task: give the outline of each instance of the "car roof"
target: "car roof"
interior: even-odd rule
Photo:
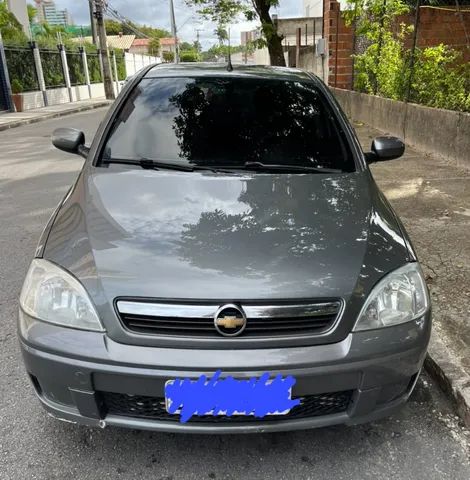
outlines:
[[[275,67],[259,65],[233,64],[233,69],[229,70],[226,63],[191,63],[165,63],[156,65],[147,71],[144,78],[173,77],[179,76],[184,77],[222,76],[227,77],[243,77],[284,80],[299,81],[312,81],[315,77],[299,69],[283,67]]]

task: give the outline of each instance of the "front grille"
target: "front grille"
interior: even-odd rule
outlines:
[[[135,333],[165,336],[178,336],[210,338],[221,338],[214,325],[214,315],[220,305],[186,305],[124,302],[118,301],[117,306],[118,313],[125,328]],[[247,316],[246,326],[239,338],[286,337],[304,335],[318,335],[328,332],[337,321],[341,308],[341,301],[335,301],[326,303],[265,306],[241,305]]]
[[[189,423],[203,422],[208,423],[235,423],[272,422],[286,420],[309,418],[345,412],[349,405],[353,391],[345,391],[312,395],[301,397],[293,397],[301,399],[301,403],[285,415],[274,415],[257,418],[253,416],[214,416],[210,415],[193,417],[189,420]],[[176,422],[180,422],[180,415],[167,413],[165,406],[165,399],[161,397],[150,397],[107,392],[100,392],[107,413],[113,415],[155,420]]]

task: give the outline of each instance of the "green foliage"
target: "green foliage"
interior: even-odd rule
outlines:
[[[21,82],[16,78],[14,78],[11,82],[11,89],[13,94],[18,94],[23,92],[23,86]]]
[[[201,59],[197,51],[193,50],[186,50],[180,52],[180,61],[183,62],[197,62]]]
[[[22,29],[21,25],[14,15],[7,9],[6,2],[0,2],[0,29],[3,39],[5,43],[12,43],[19,44],[27,42],[27,38]]]
[[[226,28],[221,24],[216,28],[216,29],[214,32],[217,37],[219,41],[219,44],[223,44],[224,42],[228,40],[228,32]]]
[[[165,29],[157,28],[145,25],[141,26],[137,25],[138,30],[150,37],[159,38],[164,38],[171,37],[171,33]]]
[[[194,50],[195,50],[199,53],[201,53],[202,49],[201,43],[198,41],[194,41],[193,46]]]
[[[222,45],[216,44],[211,47],[206,51],[202,52],[201,57],[202,61],[216,61],[222,58],[228,58],[229,49],[228,45]],[[231,54],[237,53],[244,50],[242,46],[231,46],[230,49]]]
[[[29,23],[32,23],[35,18],[37,13],[37,9],[31,4],[27,4],[27,11],[28,15]]]
[[[199,52],[196,47],[197,42],[194,42],[194,44],[187,42],[181,42],[179,45],[180,52],[179,53],[181,62],[197,62],[201,60],[201,56]]]
[[[45,83],[47,88],[65,87],[65,82],[62,65],[59,52],[57,48],[54,50],[41,50],[41,58],[44,76]]]
[[[5,55],[8,67],[11,84],[21,85],[21,92],[25,91],[31,91],[39,89],[32,50],[28,47],[11,47],[5,46]],[[19,92],[13,92],[16,93],[21,93]]]
[[[189,51],[193,50],[193,45],[188,42],[180,42],[179,45],[180,51]]]
[[[89,72],[90,79],[90,83],[99,83],[102,81],[101,76],[101,72],[99,59],[98,54],[94,53],[87,53],[87,61]]]
[[[125,35],[134,35],[136,34],[133,28],[141,32],[145,35],[149,37],[156,38],[162,38],[171,36],[170,32],[166,30],[145,25],[140,25],[132,22],[124,23],[109,19],[106,19],[105,22],[106,31],[108,35],[119,35],[121,32]],[[140,38],[139,34],[136,36]]]
[[[227,26],[231,23],[238,21],[243,18],[250,21],[259,20],[261,24],[261,31],[268,48],[272,65],[285,66],[285,62],[281,43],[282,37],[275,31],[270,12],[271,7],[275,7],[279,5],[279,0],[186,0],[187,5],[198,7],[198,13],[204,18],[212,21],[217,24],[217,28],[215,32],[221,45],[228,38],[227,31]]]
[[[128,34],[134,34],[129,27],[122,23],[114,20],[109,19],[105,19],[105,22],[104,20],[107,35],[119,35],[119,33]]]
[[[82,58],[80,53],[72,52],[67,52],[66,57],[67,55],[67,63],[69,71],[70,80],[72,85],[80,85],[85,84],[86,80],[84,71]]]
[[[405,48],[405,40],[413,31],[413,26],[403,24],[397,25],[397,16],[409,12],[409,7],[404,0],[347,0],[351,7],[345,14],[347,23],[356,25],[356,34],[366,45],[363,53],[355,55],[355,86],[356,90],[397,100],[406,100],[408,93],[408,85],[410,85],[409,101],[433,107],[470,111],[470,66],[461,64],[459,52],[449,47],[442,45],[415,50],[413,70],[411,72],[411,54],[409,49]]]
[[[118,75],[118,80],[125,80],[127,77],[124,52],[123,50],[115,50],[116,62],[117,69]]]
[[[162,53],[163,61],[169,63],[174,61],[174,53],[169,51],[165,51]]]
[[[459,62],[461,54],[447,46],[441,44],[435,47],[429,47],[417,52],[411,87],[411,101],[433,107],[450,109],[455,110],[470,111],[470,63],[463,64]]]
[[[149,43],[149,52],[147,52],[151,55],[156,56],[159,54],[160,48],[160,39],[155,37],[154,39],[153,37]]]

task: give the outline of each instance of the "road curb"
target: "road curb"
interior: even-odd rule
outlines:
[[[470,374],[466,372],[465,368],[461,365],[457,361],[437,335],[433,335],[429,346],[427,355],[424,366],[426,370],[430,375],[438,384],[443,391],[453,400],[456,406],[458,415],[460,416],[466,427],[470,428]]]
[[[93,104],[78,106],[74,108],[56,112],[50,113],[35,117],[11,122],[0,126],[0,132],[25,125],[36,123],[47,120],[61,117],[78,113],[108,106],[113,102],[111,101],[103,100],[102,102],[98,102]]]

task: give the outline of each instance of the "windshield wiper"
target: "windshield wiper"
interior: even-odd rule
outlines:
[[[324,173],[343,173],[343,170],[339,169],[323,168],[319,167],[299,165],[277,164],[265,164],[261,162],[253,161],[244,163],[244,169],[261,170],[267,170],[285,172],[301,172]]]
[[[113,164],[136,165],[146,169],[160,170],[161,169],[181,171],[189,172],[198,171],[225,172],[230,173],[226,170],[224,170],[217,167],[194,165],[189,164],[187,165],[174,163],[170,163],[152,160],[145,158],[137,160],[111,159],[107,159],[102,163],[107,164]]]

